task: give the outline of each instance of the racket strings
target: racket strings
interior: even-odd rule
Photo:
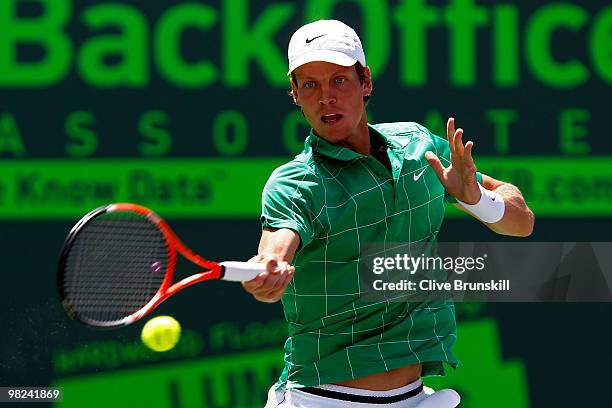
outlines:
[[[76,236],[68,255],[64,280],[64,293],[69,306],[80,320],[103,323],[118,322],[144,307],[157,292],[163,281],[168,265],[168,249],[164,235],[156,226],[145,217],[134,213],[122,212],[111,212],[102,215],[87,223]]]

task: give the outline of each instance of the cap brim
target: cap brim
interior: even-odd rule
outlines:
[[[341,52],[330,50],[313,50],[295,59],[289,67],[288,75],[290,75],[292,71],[301,66],[308,63],[318,61],[327,62],[343,66],[352,66],[358,61]]]

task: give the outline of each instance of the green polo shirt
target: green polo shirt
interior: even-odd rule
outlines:
[[[289,228],[299,233],[301,243],[293,262],[296,272],[282,299],[290,334],[285,344],[285,366],[278,385],[292,388],[332,383],[365,376],[416,363],[423,363],[423,375],[443,375],[443,361],[456,368],[458,361],[451,351],[457,334],[452,302],[422,303],[366,301],[359,296],[364,290],[359,274],[360,257],[370,243],[435,241],[444,216],[445,200],[452,201],[424,157],[425,152],[434,151],[446,167],[449,163],[449,149],[447,141],[430,133],[425,127],[412,122],[369,125],[371,135],[379,138],[386,144],[391,166],[391,172],[373,156],[362,155],[342,146],[329,143],[312,132],[306,140],[304,150],[290,162],[276,169],[269,178],[262,195],[262,227]]]

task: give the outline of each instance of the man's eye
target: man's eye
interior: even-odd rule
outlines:
[[[340,84],[339,85],[344,83],[345,81],[346,83],[346,78],[342,77],[340,77],[335,79],[336,84]]]
[[[305,88],[311,89],[315,87],[315,83],[312,81],[307,81],[309,82],[305,82],[303,86]]]

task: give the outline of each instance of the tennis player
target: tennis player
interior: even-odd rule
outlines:
[[[285,344],[285,366],[279,380],[270,390],[266,407],[357,407],[455,407],[461,399],[453,389],[434,391],[422,385],[421,376],[444,375],[444,362],[454,368],[459,362],[451,351],[457,335],[453,303],[366,302],[360,298],[359,260],[368,242],[434,242],[443,220],[445,201],[451,201],[497,233],[516,236],[528,236],[532,231],[534,218],[517,187],[477,172],[472,155],[473,142],[463,143],[463,130],[455,128],[454,119],[448,119],[446,139],[435,136],[426,128],[414,122],[368,124],[365,107],[374,87],[361,42],[353,29],[337,20],[320,20],[301,27],[292,35],[288,50],[291,96],[312,128],[302,153],[272,173],[263,191],[261,220],[263,228],[258,254],[250,261],[267,263],[267,271],[242,286],[260,302],[282,301],[290,335]]]

